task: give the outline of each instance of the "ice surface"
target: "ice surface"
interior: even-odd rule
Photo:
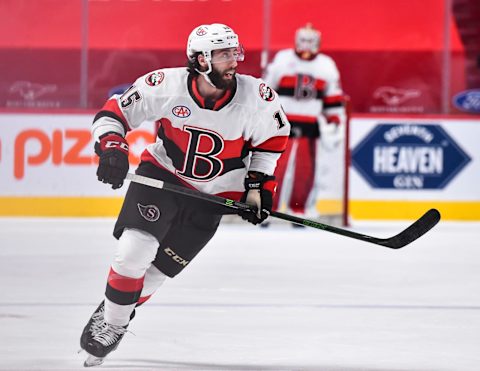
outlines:
[[[97,369],[120,370],[413,370],[480,370],[480,223],[440,223],[432,231],[412,244],[397,251],[313,229],[294,229],[287,225],[274,225],[266,230],[247,225],[223,225],[212,241],[180,276],[165,283],[148,303],[139,309],[129,329],[136,335],[127,334],[118,349]],[[81,330],[102,297],[109,265],[114,252],[115,240],[111,235],[114,219],[0,219],[0,370],[81,370],[85,354],[77,354]],[[356,223],[353,230],[379,237],[388,237],[402,230],[408,223]]]

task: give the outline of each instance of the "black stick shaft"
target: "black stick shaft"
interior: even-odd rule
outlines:
[[[394,249],[398,249],[412,242],[420,237],[436,225],[440,219],[440,213],[435,209],[430,209],[420,218],[403,231],[392,237],[383,239],[355,232],[345,229],[283,213],[272,211],[270,216],[286,221],[301,225],[318,229],[355,239]],[[166,183],[160,180],[154,179],[139,175],[129,173],[126,178],[133,182],[161,189],[210,202],[232,209],[239,210],[254,210],[252,207],[244,203],[191,189]]]

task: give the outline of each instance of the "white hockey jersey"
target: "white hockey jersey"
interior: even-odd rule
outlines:
[[[156,142],[147,146],[142,156],[142,161],[148,161],[176,176],[179,181],[203,192],[238,199],[244,191],[243,181],[248,171],[257,171],[268,174],[273,174],[277,160],[285,148],[289,133],[290,125],[283,112],[277,94],[261,80],[246,75],[236,74],[236,88],[215,102],[207,102],[197,91],[196,77],[190,76],[186,68],[168,68],[155,71],[141,77],[121,96],[113,96],[96,116],[91,130],[96,141],[104,133],[112,131],[125,135],[129,131],[138,127],[145,121],[155,121],[160,124]]]
[[[265,82],[278,92],[283,107],[292,126],[292,132],[298,129],[306,136],[318,136],[318,127],[328,122],[344,123],[346,119],[344,104],[344,96],[341,86],[339,72],[333,59],[324,54],[318,54],[313,60],[304,60],[298,57],[293,49],[283,49],[276,54],[271,64],[267,68],[264,78]]]

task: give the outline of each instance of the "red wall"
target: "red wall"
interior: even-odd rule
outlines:
[[[294,30],[309,20],[322,31],[322,49],[336,60],[342,75],[345,90],[351,95],[354,111],[367,112],[377,109],[398,109],[401,107],[388,107],[374,95],[377,89],[384,86],[417,91],[418,96],[405,104],[403,110],[420,110],[426,113],[440,112],[442,84],[444,0],[345,0],[341,1],[271,0],[269,33],[270,58],[278,49],[292,46]],[[191,29],[201,23],[223,22],[230,25],[238,32],[247,52],[247,57],[239,72],[261,75],[260,54],[264,40],[264,17],[263,0],[195,0],[191,1],[117,0],[89,0],[88,5],[88,107],[100,107],[113,87],[130,83],[139,75],[159,67],[185,65],[185,43]],[[0,5],[0,59],[3,72],[0,81],[0,107],[78,107],[80,103],[80,50],[82,43],[82,0],[1,0]],[[452,49],[452,93],[464,89],[463,48],[452,21],[450,42]],[[45,87],[43,93],[25,93],[19,86],[32,90],[39,89],[38,85]]]

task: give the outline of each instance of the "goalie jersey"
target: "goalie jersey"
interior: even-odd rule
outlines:
[[[196,81],[196,76],[189,74],[186,68],[168,68],[151,72],[141,77],[122,96],[116,95],[108,100],[100,112],[96,115],[92,128],[92,133],[96,141],[102,134],[113,131],[125,136],[127,132],[138,127],[145,121],[154,121],[159,123],[156,142],[147,146],[142,155],[142,161],[150,162],[163,171],[173,175],[179,183],[206,193],[219,195],[238,200],[245,189],[243,183],[248,171],[256,171],[273,175],[278,158],[285,149],[290,129],[290,125],[281,107],[277,94],[261,80],[247,75],[236,74],[236,86],[217,101],[208,101],[199,94]]]
[[[285,49],[278,52],[267,69],[264,78],[267,84],[277,91],[280,96],[282,105],[292,126],[292,133],[296,136],[319,137],[319,128],[328,123],[343,124],[346,119],[344,104],[344,97],[340,82],[340,76],[336,65],[332,58],[321,53],[311,60],[303,60],[297,56],[293,49]]]

